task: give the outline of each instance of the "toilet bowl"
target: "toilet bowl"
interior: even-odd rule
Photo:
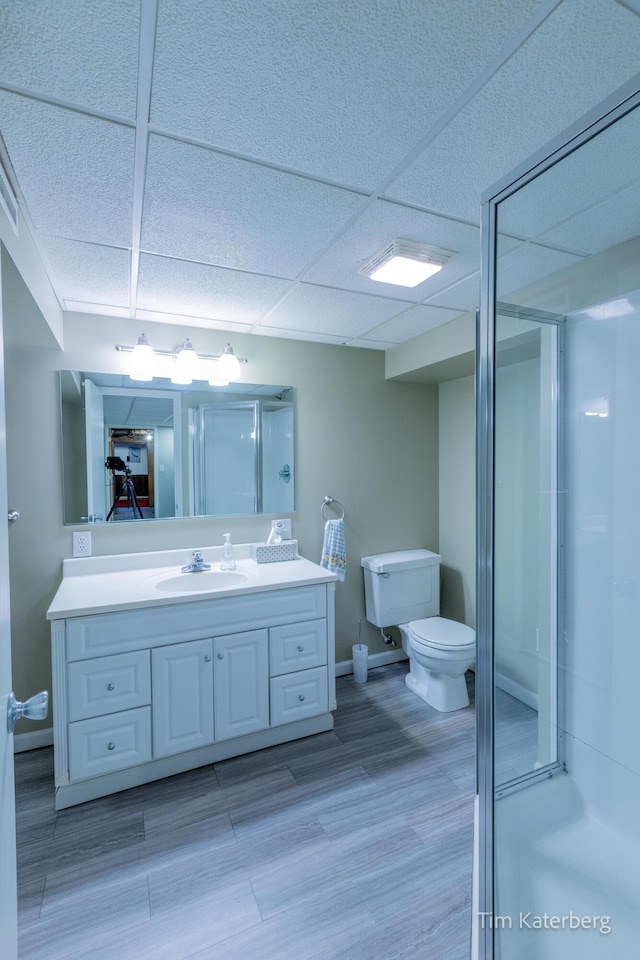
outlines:
[[[447,712],[458,710],[470,705],[465,674],[475,661],[475,632],[466,625],[440,617],[431,617],[398,625],[402,638],[403,648],[409,657],[410,668],[405,680],[407,687],[438,711]]]
[[[417,549],[364,557],[361,561],[364,573],[366,612],[367,620],[381,628],[397,625],[401,633],[403,648],[409,659],[409,671],[405,679],[407,687],[440,712],[454,711],[470,705],[464,674],[474,663],[476,653],[475,631],[464,624],[439,616],[440,556],[424,549]]]

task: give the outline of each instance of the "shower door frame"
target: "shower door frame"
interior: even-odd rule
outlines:
[[[632,110],[640,105],[640,73],[626,84],[483,194],[481,230],[481,288],[480,309],[477,315],[476,353],[476,436],[477,558],[476,581],[477,615],[476,702],[477,747],[477,786],[478,804],[474,855],[475,862],[472,951],[473,960],[494,960],[494,860],[494,807],[496,794],[494,760],[494,531],[495,505],[494,475],[495,461],[495,343],[496,317],[499,311],[496,293],[497,240],[497,209],[499,204]]]

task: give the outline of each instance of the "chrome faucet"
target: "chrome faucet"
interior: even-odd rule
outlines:
[[[181,572],[186,573],[193,573],[205,571],[211,569],[211,564],[205,563],[201,553],[199,550],[193,550],[191,562],[181,568]]]

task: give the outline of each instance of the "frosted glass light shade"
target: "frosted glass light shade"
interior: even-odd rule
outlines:
[[[217,362],[218,368],[218,375],[230,381],[240,380],[241,375],[241,369],[239,361],[235,355],[231,346],[227,344],[223,353]]]
[[[186,385],[191,384],[198,371],[199,358],[189,339],[186,339],[182,348],[177,354],[171,379],[173,383],[181,385]]]
[[[209,385],[214,386],[226,386],[230,383],[228,379],[224,374],[224,370],[221,371],[219,361],[213,361],[210,365],[208,380]]]
[[[148,340],[145,334],[141,334],[131,353],[130,369],[129,376],[132,380],[140,382],[150,382],[153,378],[155,355],[153,348],[149,345]]]
[[[382,282],[410,287],[414,287],[442,269],[441,264],[423,262],[400,256],[394,256],[369,275],[370,279]]]

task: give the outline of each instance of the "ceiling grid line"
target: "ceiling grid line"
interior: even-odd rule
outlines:
[[[136,316],[144,199],[149,136],[148,132],[150,113],[154,50],[158,9],[158,0],[141,0],[139,51],[136,108],[136,127],[134,157],[133,199],[132,222],[132,239],[130,269],[130,314],[132,318]]]

